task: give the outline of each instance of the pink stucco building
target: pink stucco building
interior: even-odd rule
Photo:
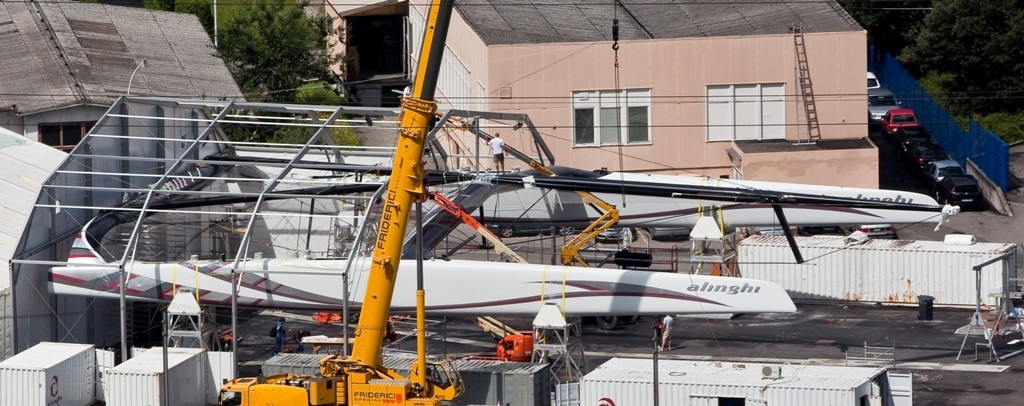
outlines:
[[[878,187],[878,150],[867,138],[865,73],[867,62],[867,33],[834,1],[796,3],[711,1],[677,4],[654,1],[556,3],[548,1],[503,2],[483,0],[455,0],[456,10],[449,33],[443,71],[438,86],[442,107],[528,114],[557,158],[557,164],[587,169],[699,174],[705,176],[866,187]],[[415,64],[425,17],[425,4],[385,1],[374,5],[346,6],[341,2],[328,4],[329,12],[343,21],[369,21],[407,12],[403,19],[402,74]],[[530,141],[525,131],[510,128],[515,123],[481,122],[491,133],[500,132],[508,144],[529,151]],[[812,87],[801,86],[798,57],[804,58]],[[618,19],[620,36],[617,53],[613,48],[612,19]],[[814,96],[814,114],[806,113],[807,96]],[[816,116],[817,131],[808,128]]]

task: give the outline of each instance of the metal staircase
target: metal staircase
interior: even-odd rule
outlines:
[[[790,29],[793,32],[796,58],[797,84],[804,109],[806,120],[807,138],[809,142],[815,142],[821,139],[820,129],[818,119],[812,81],[810,75],[804,37],[802,29],[800,25],[795,25]]]

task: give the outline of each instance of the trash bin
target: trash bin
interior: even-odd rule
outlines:
[[[934,297],[927,295],[919,295],[918,298],[919,308],[919,312],[918,319],[928,321],[933,320],[933,309]]]

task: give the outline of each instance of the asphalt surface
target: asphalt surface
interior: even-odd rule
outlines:
[[[981,337],[958,334],[957,330],[970,322],[974,309],[935,308],[933,321],[918,320],[919,310],[916,306],[874,306],[867,304],[801,304],[795,314],[739,315],[730,319],[697,317],[676,319],[673,350],[660,353],[663,358],[842,365],[865,354],[865,346],[891,348],[894,368],[914,372],[914,405],[958,405],[1011,404],[1024,397],[1024,388],[1019,381],[1024,375],[1024,356],[1016,356],[991,363],[983,348],[979,361],[975,361],[974,343],[981,342]],[[902,239],[940,240],[948,233],[972,233],[981,242],[1020,243],[1024,228],[1024,194],[1016,187],[1007,193],[1011,207],[1018,216],[1008,217],[989,211],[960,213],[937,233],[931,225],[900,226],[897,232]],[[341,336],[341,325],[316,325],[307,314],[266,312],[244,316],[240,321],[242,340],[239,347],[241,375],[248,376],[258,373],[260,362],[270,357],[272,339],[265,333],[277,317],[286,317],[286,328],[308,330],[315,335]],[[587,367],[592,369],[613,356],[652,357],[651,318],[641,319],[637,323],[609,331],[585,323],[582,330]],[[470,319],[447,319],[430,329],[433,335],[429,345],[432,353],[452,356],[493,354],[495,341]],[[931,193],[898,162],[886,139],[877,134],[871,134],[881,153],[880,183],[882,188]],[[1003,356],[1024,348],[1022,332],[1015,332],[995,339],[997,353]],[[502,319],[514,328],[529,329],[532,317]],[[415,344],[411,338],[401,338],[392,348],[413,351]],[[1010,154],[1024,163],[1024,150],[1015,147]],[[660,247],[682,249],[687,243],[663,243]],[[1012,168],[1015,176],[1024,177],[1023,164]],[[412,328],[399,325],[399,335],[411,333]],[[995,315],[988,311],[983,317],[991,320]],[[957,359],[962,344],[964,353]]]

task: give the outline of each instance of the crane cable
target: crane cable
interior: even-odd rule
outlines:
[[[620,88],[620,73],[619,58],[618,54],[619,46],[618,42],[619,38],[619,21],[617,17],[618,1],[613,3],[614,11],[613,10],[612,37],[613,42],[612,47],[614,54],[614,81],[616,104],[618,115],[620,121],[622,116]],[[620,178],[622,184],[622,188],[620,192],[622,207],[626,207],[626,199],[625,195],[623,155],[622,149],[623,143],[621,131],[622,127],[621,122],[619,122],[615,132],[619,135],[617,143]],[[628,113],[627,116],[627,125],[628,123]]]

